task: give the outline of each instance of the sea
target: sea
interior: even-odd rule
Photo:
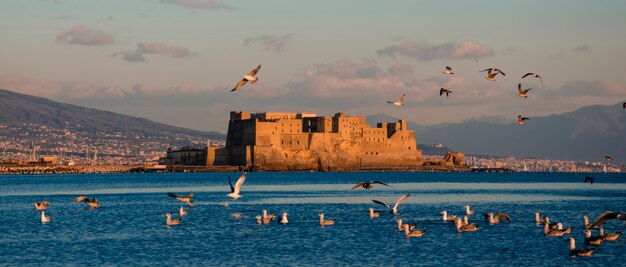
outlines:
[[[127,266],[165,265],[200,266],[533,266],[625,266],[626,235],[613,242],[604,242],[590,258],[569,256],[568,236],[575,238],[577,247],[585,247],[582,216],[587,214],[592,221],[605,211],[626,212],[626,174],[530,173],[366,172],[340,173],[326,172],[249,173],[241,189],[242,198],[235,201],[226,196],[230,191],[228,180],[236,181],[241,173],[148,173],[126,174],[24,175],[0,175],[0,266],[97,266],[104,265]],[[465,214],[464,205],[469,205],[476,213],[468,218],[480,228],[475,232],[458,233],[452,224],[442,220],[442,211],[461,216]],[[567,227],[573,227],[573,231],[564,237],[545,237],[541,226],[534,223],[534,215],[536,211]],[[178,225],[167,227],[165,214],[170,213],[177,219],[179,207],[188,205],[166,195],[169,191],[183,196],[193,191],[194,206]],[[418,238],[408,238],[396,229],[398,217],[429,232]],[[255,218],[264,209],[278,217],[287,212],[289,223],[258,224]],[[511,217],[511,222],[490,225],[484,221],[483,212],[505,213]],[[42,224],[33,203],[46,200],[52,204],[45,213],[53,217],[51,222]],[[379,200],[392,205],[401,195],[410,194],[409,198],[398,206],[399,214],[390,214],[385,206],[371,202]],[[72,202],[73,198],[80,195],[99,198],[101,207],[93,210],[83,203]],[[626,230],[624,221],[612,220],[604,226],[606,232]],[[390,186],[376,184],[369,190],[351,188],[360,181],[382,181]],[[337,221],[333,226],[319,226],[319,213]],[[381,213],[377,218],[369,218],[370,206]],[[584,176],[595,176],[595,184],[584,183]]]

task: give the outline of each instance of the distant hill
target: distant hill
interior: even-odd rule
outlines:
[[[466,154],[541,158],[584,161],[602,161],[605,155],[613,156],[615,163],[626,164],[626,110],[622,109],[622,103],[614,105],[598,105],[582,107],[574,111],[561,114],[530,118],[526,125],[518,125],[513,122],[515,118],[510,119],[505,125],[500,117],[482,117],[459,123],[429,126],[418,125],[414,123],[407,123],[409,129],[415,129],[415,135],[418,144],[442,144],[452,150],[459,151]],[[376,114],[368,117],[368,123],[372,119],[384,118],[384,121],[392,121],[397,119],[383,114]]]
[[[22,94],[2,89],[0,89],[0,122],[9,125],[24,123],[30,123],[39,124],[55,128],[65,128],[69,125],[87,132],[122,132],[129,136],[137,135],[140,136],[166,136],[176,134],[183,134],[200,138],[225,139],[225,135],[218,132],[206,132],[176,127],[152,121],[147,119],[129,116],[112,112],[105,111],[77,106],[53,101],[45,98]]]

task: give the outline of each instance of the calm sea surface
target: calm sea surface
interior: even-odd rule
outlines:
[[[576,239],[578,248],[583,246],[582,215],[588,215],[593,220],[604,211],[626,211],[626,174],[595,174],[596,184],[582,184],[585,174],[534,173],[249,173],[241,193],[244,197],[234,202],[227,197],[229,176],[236,180],[240,174],[216,173],[70,175],[32,175],[0,176],[0,265],[150,265],[259,266],[276,265],[299,266],[432,266],[446,264],[457,266],[564,266],[568,265],[623,266],[626,253],[626,235],[616,242],[605,242],[591,258],[568,257],[568,244],[559,237],[545,237],[541,227],[534,224],[534,212],[538,211],[575,229],[570,236]],[[463,214],[465,203],[477,211],[469,220],[479,225],[479,231],[458,234],[453,225],[442,221],[440,212]],[[165,213],[176,214],[182,203],[166,196],[166,192],[185,194],[194,191],[195,206],[179,225],[168,228],[165,224]],[[258,225],[254,217],[263,209],[280,216],[283,212],[289,213],[289,224]],[[396,218],[417,224],[419,229],[430,230],[423,237],[406,239],[396,228]],[[400,215],[392,215],[370,200],[375,199],[392,204],[399,196],[411,193],[410,198],[399,206]],[[513,219],[510,223],[490,225],[483,222],[482,212],[506,212]],[[32,203],[44,200],[53,203],[46,213],[53,217],[52,222],[43,225]],[[101,209],[91,210],[85,204],[72,203],[72,198],[82,194],[100,199]],[[375,186],[372,190],[350,190],[358,181],[382,180],[394,187]],[[317,215],[322,212],[329,218],[336,219],[336,225],[319,227]],[[605,231],[610,232],[626,229],[623,222],[615,220],[605,225]],[[368,207],[381,211],[380,218],[369,219]]]

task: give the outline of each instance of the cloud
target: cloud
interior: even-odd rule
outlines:
[[[575,52],[592,52],[592,49],[590,45],[585,44],[580,46],[572,48],[572,51]]]
[[[180,58],[193,56],[197,55],[197,52],[193,52],[188,49],[168,45],[161,43],[138,43],[136,51],[131,51],[119,52],[112,54],[113,57],[122,56],[122,59],[132,62],[146,62],[145,54],[162,54],[169,55],[173,58]]]
[[[417,59],[419,61],[429,61],[437,59],[477,59],[489,57],[495,55],[494,50],[490,47],[469,41],[464,41],[460,43],[453,42],[449,42],[437,45],[430,44],[426,42],[420,42],[409,40],[405,40],[403,43],[376,50],[377,56],[389,56],[393,58],[399,55]]]
[[[160,0],[160,3],[167,4],[182,6],[182,7],[194,9],[231,9],[233,8],[229,5],[212,0]]]
[[[556,90],[546,90],[545,95],[549,97],[615,97],[624,96],[626,93],[626,87],[623,83],[612,81],[569,81],[564,83],[560,89]]]
[[[77,44],[91,46],[113,45],[115,43],[115,39],[113,35],[104,32],[99,30],[92,30],[83,25],[78,25],[67,31],[60,33],[56,36],[56,41],[58,42],[70,44]]]
[[[268,51],[272,51],[276,53],[283,53],[289,50],[285,47],[292,41],[293,35],[287,34],[281,37],[266,35],[250,38],[246,38],[243,42],[243,46],[251,46],[255,44],[259,44],[264,47]]]

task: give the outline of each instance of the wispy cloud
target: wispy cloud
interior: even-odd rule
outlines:
[[[491,47],[470,41],[464,41],[459,43],[453,42],[449,42],[437,45],[432,44],[425,42],[419,42],[411,40],[406,40],[399,44],[376,50],[376,53],[380,56],[389,56],[393,58],[399,55],[417,59],[419,61],[427,61],[439,59],[479,59],[489,57],[495,55],[494,51]]]
[[[258,44],[264,47],[268,51],[272,51],[276,53],[282,53],[288,51],[287,46],[291,41],[294,35],[291,34],[287,34],[281,37],[277,36],[263,35],[258,37],[246,38],[243,42],[243,46],[251,46],[255,44]]]
[[[194,9],[229,9],[233,8],[229,5],[213,0],[160,0],[160,3],[167,4],[182,6],[182,7]]]
[[[172,46],[162,43],[139,43],[136,50],[134,51],[117,52],[112,55],[114,57],[121,56],[123,60],[134,62],[146,62],[145,54],[160,54],[169,55],[173,58],[180,58],[192,56],[197,55],[197,52],[193,52],[188,49]]]
[[[67,31],[60,33],[56,36],[56,41],[61,43],[74,44],[93,46],[113,45],[115,43],[115,39],[113,35],[104,32],[99,30],[92,30],[83,25],[78,25]]]
[[[580,46],[572,48],[572,51],[577,52],[592,52],[592,47],[589,45],[585,44]]]

